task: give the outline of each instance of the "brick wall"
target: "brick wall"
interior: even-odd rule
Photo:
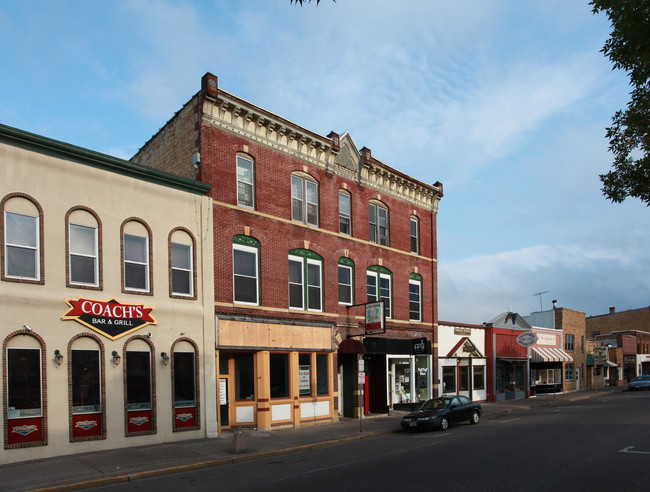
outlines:
[[[579,370],[580,384],[581,389],[585,388],[586,355],[587,351],[585,347],[586,333],[586,328],[585,313],[565,308],[557,308],[554,313],[555,315],[555,325],[556,329],[561,329],[565,335],[574,335],[574,351],[567,350],[567,353],[573,357],[573,363],[576,371]],[[564,391],[572,391],[578,389],[578,385],[575,376],[575,371],[573,381],[564,379]],[[562,348],[566,350],[565,339],[562,342]]]
[[[586,319],[587,332],[589,339],[596,334],[607,334],[616,331],[641,330],[650,332],[650,307],[643,308],[619,312],[615,312],[614,308],[610,308],[610,313],[605,315],[591,316]]]
[[[196,179],[198,175],[198,168],[193,165],[193,155],[199,150],[198,131],[198,96],[196,96],[185,105],[158,133],[141,148],[130,161],[134,162],[189,178]]]

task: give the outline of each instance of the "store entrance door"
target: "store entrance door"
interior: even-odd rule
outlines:
[[[219,378],[218,382],[219,406],[219,422],[221,429],[230,428],[230,412],[231,390],[232,386],[231,381],[230,361],[231,357],[230,354],[222,353],[219,356]]]

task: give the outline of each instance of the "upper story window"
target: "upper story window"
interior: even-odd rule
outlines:
[[[99,222],[94,213],[82,207],[77,207],[70,210],[66,216],[66,222],[68,229],[67,257],[68,265],[68,286],[100,287],[100,271],[99,244],[100,240],[99,233]]]
[[[351,235],[351,198],[348,193],[343,191],[339,191],[339,233],[347,235]]]
[[[194,239],[192,235],[186,230],[180,228],[171,232],[169,245],[170,251],[170,286],[171,290],[170,295],[175,296],[195,298],[195,276]]]
[[[138,221],[133,220],[123,223],[123,231],[122,235],[123,243],[123,275],[124,283],[123,287],[125,291],[139,292],[144,293],[151,293],[151,265],[152,259],[151,254],[150,233],[148,228],[142,223]]]
[[[411,274],[409,280],[409,320],[414,321],[422,321],[422,277],[418,274]]]
[[[392,318],[392,273],[384,267],[376,266],[372,266],[368,268],[367,275],[367,303],[382,301],[384,302],[384,306],[385,318]]]
[[[571,334],[565,334],[565,350],[568,351],[574,351],[575,347],[575,335]]]
[[[353,294],[354,264],[349,258],[340,258],[338,264],[338,292],[339,298],[338,300],[339,304],[348,305],[353,305]]]
[[[292,219],[309,225],[318,226],[319,205],[318,194],[318,184],[311,178],[304,175],[294,175],[291,176],[292,204]]]
[[[255,208],[254,166],[254,161],[251,159],[237,154],[237,204],[242,207]]]
[[[381,204],[377,203],[369,203],[369,240],[376,243],[387,246],[390,246],[389,233],[389,213],[387,208]]]
[[[410,217],[410,238],[411,252],[418,254],[420,253],[420,238],[419,225],[419,221],[417,217]]]
[[[290,251],[289,256],[289,307],[296,309],[304,309],[312,311],[322,311],[323,301],[323,288],[322,257],[310,251],[300,249]]]
[[[20,194],[8,195],[1,203],[2,207],[2,218],[3,222],[2,233],[3,246],[2,257],[3,262],[2,275],[3,280],[13,280],[42,283],[43,271],[41,260],[42,246],[42,237],[41,228],[42,212],[40,206]]]
[[[245,236],[236,236],[233,240],[233,299],[235,303],[259,305],[259,254],[260,244],[256,239]]]

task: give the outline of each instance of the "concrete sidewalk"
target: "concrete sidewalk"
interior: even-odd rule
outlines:
[[[372,437],[395,432],[401,432],[400,421],[405,412],[392,412],[386,415],[364,417],[361,423],[358,419],[343,419],[337,423],[268,432],[243,430],[243,439],[236,441],[232,431],[224,432],[220,438],[195,440],[94,452],[4,465],[0,465],[0,491],[51,490],[68,490],[86,488],[109,483],[134,480],[145,477],[253,459],[275,454],[304,451],[317,447]],[[565,405],[582,399],[608,395],[623,390],[620,388],[608,388],[596,391],[591,390],[555,395],[541,395],[533,398],[482,404],[485,419],[542,406]],[[233,448],[239,448],[237,453],[232,452]]]

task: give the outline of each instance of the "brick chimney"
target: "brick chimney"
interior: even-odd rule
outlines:
[[[615,307],[609,307],[609,314],[614,314],[615,312]]]

